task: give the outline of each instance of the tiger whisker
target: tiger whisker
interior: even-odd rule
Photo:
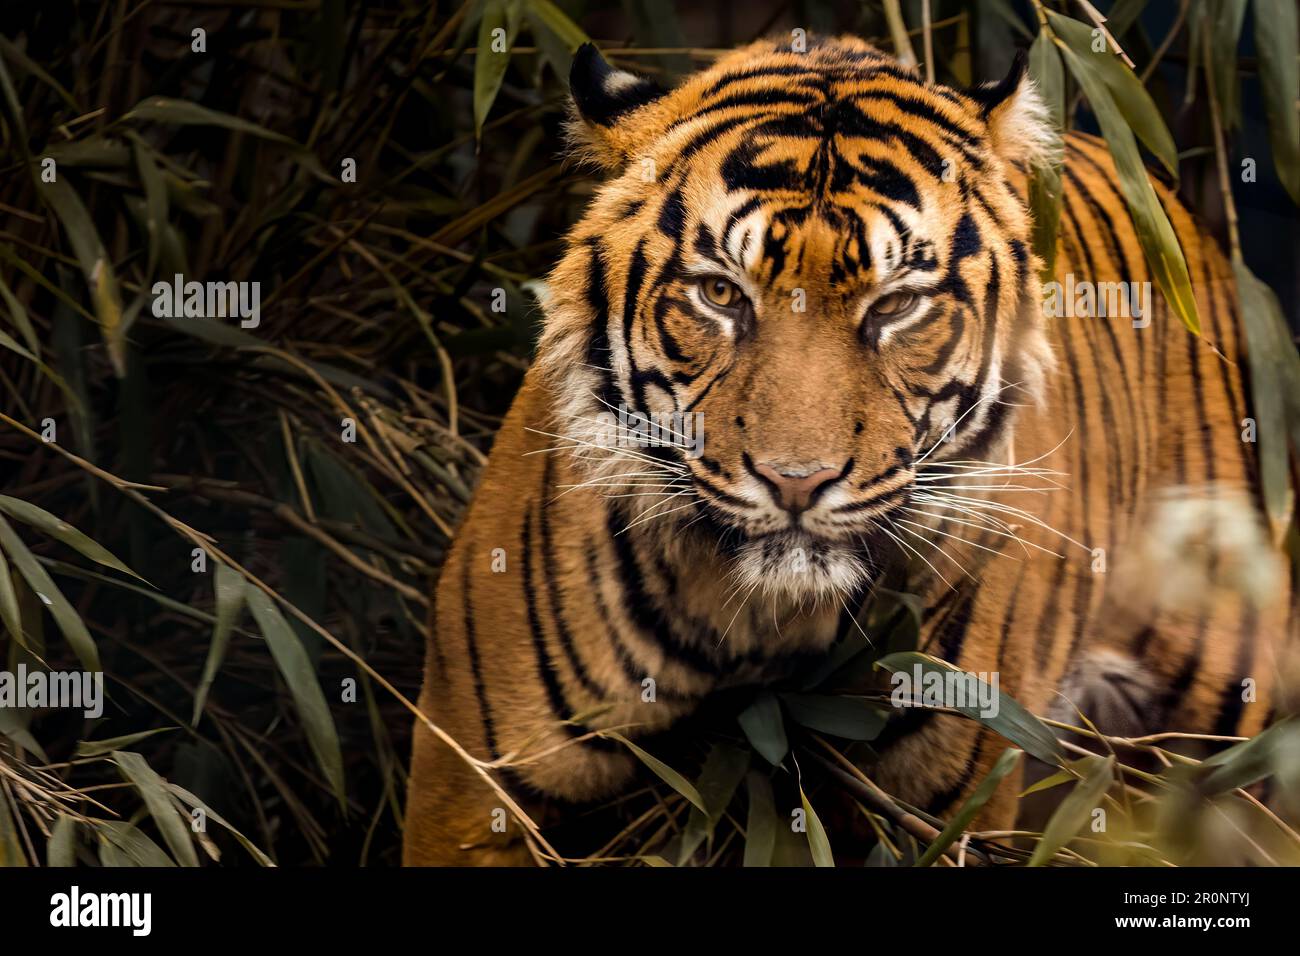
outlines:
[[[548,437],[573,442],[575,446],[605,450],[616,450],[622,454],[665,469],[685,473],[686,467],[665,462],[653,456],[635,452],[623,446],[608,446],[585,440],[575,436],[555,434],[526,426],[526,430]],[[528,451],[525,455],[537,453]]]
[[[911,513],[926,516],[942,521],[960,525],[1015,540],[1028,556],[1028,547],[1032,547],[1062,559],[1064,556],[1050,549],[1024,539],[1010,531],[1002,531],[986,524],[981,524],[956,518],[938,513],[905,507],[901,509]]]
[[[934,528],[931,528],[923,524],[905,519],[899,518],[897,524],[907,525],[957,540],[993,554],[1002,554],[998,550],[978,543],[957,535]]]
[[[923,535],[906,527],[902,527],[891,520],[891,526],[900,531],[927,544],[956,567],[964,575],[973,582],[975,579],[966,568],[954,559],[951,555],[935,542]]]
[[[878,525],[879,529],[894,540],[899,545],[919,558],[952,590],[957,590],[938,569],[923,555],[912,546],[886,528],[882,525]],[[892,525],[892,521],[887,520]]]
[[[1092,551],[1087,546],[1043,521],[1031,513],[1004,503],[958,495],[953,495],[937,490],[930,493],[933,497],[918,495],[918,500],[946,500],[955,501],[973,509],[1011,515],[1028,521],[1058,536],[1085,551]]]
[[[761,579],[756,579],[750,586],[739,606],[737,608],[723,633],[720,637],[717,646],[720,647],[734,624],[736,619],[747,604],[750,598],[761,582]]]

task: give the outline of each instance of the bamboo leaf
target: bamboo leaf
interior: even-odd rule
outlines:
[[[130,575],[140,580],[144,580],[97,542],[49,512],[27,502],[8,496],[0,495],[0,511],[14,519],[35,528],[67,545],[95,562]]]
[[[999,785],[1016,767],[1023,752],[1015,748],[1008,748],[1001,755],[991,770],[931,844],[915,865],[919,867],[927,867],[933,864],[963,832],[993,795]]]
[[[952,705],[954,709],[982,723],[1022,749],[1050,765],[1059,766],[1064,762],[1064,754],[1055,736],[1047,726],[1012,697],[998,689],[996,699],[996,713],[990,717],[982,714],[979,707],[968,703],[961,706]],[[918,667],[922,675],[934,674],[941,678],[948,674],[957,674],[968,680],[971,675],[940,659],[918,652],[909,651],[890,654],[875,664],[895,673],[914,673]],[[992,690],[991,686],[982,680],[979,682]]]
[[[96,646],[80,617],[12,527],[4,518],[0,516],[0,550],[7,554],[29,586],[47,607],[85,669],[94,672],[102,670]]]
[[[262,867],[274,867],[274,863],[270,858],[240,831],[191,792],[176,784],[168,782],[167,786],[170,791],[192,808],[203,810],[206,817],[214,821],[231,833],[235,838]]]
[[[754,749],[775,766],[780,765],[789,749],[789,745],[784,728],[784,721],[777,698],[771,692],[763,691],[749,707],[738,716],[738,722]]]
[[[1090,53],[1086,59],[1075,53],[1068,45],[1061,42],[1058,46],[1070,71],[1080,83],[1096,116],[1115,162],[1120,189],[1126,200],[1140,244],[1158,286],[1175,313],[1191,332],[1200,335],[1200,323],[1184,256],[1172,227],[1156,195],[1141,159],[1133,133],[1112,96],[1110,88],[1099,64],[1107,62]],[[1061,21],[1078,23],[1048,12],[1054,27]]]
[[[625,746],[650,770],[673,789],[684,797],[695,807],[705,814],[709,812],[704,800],[696,789],[685,777],[620,734],[613,731],[602,731],[600,735],[617,741]]]
[[[140,732],[99,740],[78,742],[74,754],[79,757],[91,757],[100,756],[132,746],[138,742],[160,733],[168,732],[177,728],[171,727],[162,727]]]
[[[80,825],[76,819],[66,814],[60,814],[54,824],[47,848],[47,865],[51,867],[73,867],[77,861],[75,851],[77,832]]]
[[[562,10],[549,0],[526,0],[525,11],[540,49],[546,60],[550,62],[558,78],[566,81],[571,67],[572,55],[583,43],[590,42],[588,36]]]
[[[795,722],[806,727],[845,739],[867,741],[874,739],[884,727],[888,716],[877,707],[861,699],[847,696],[791,693],[784,693],[779,696]]]
[[[176,860],[184,866],[198,867],[198,859],[194,844],[190,837],[189,821],[178,813],[170,799],[165,781],[152,769],[141,755],[127,751],[114,751],[111,757],[122,772],[124,778],[135,786]]]
[[[116,276],[91,217],[75,190],[62,178],[52,182],[39,184],[40,194],[62,224],[82,271],[89,290],[93,308],[115,372],[119,378],[125,377],[126,347],[122,305]]]
[[[26,311],[2,277],[0,275],[0,297],[4,302],[13,323],[23,337],[27,347],[27,357],[35,362],[41,351],[40,343],[35,330]]]
[[[809,846],[815,867],[835,867],[833,855],[825,829],[803,790],[800,785],[800,796],[805,818]]]
[[[284,147],[297,162],[314,174],[331,183],[337,181],[328,175],[315,155],[306,147],[287,136],[275,132],[253,122],[188,101],[162,97],[151,97],[138,104],[123,116],[122,120],[150,121],[174,125],[195,125],[216,127],[247,134]]]
[[[1033,169],[1030,184],[1030,200],[1034,223],[1033,238],[1034,251],[1043,263],[1041,278],[1043,282],[1049,281],[1055,272],[1057,237],[1062,198],[1060,164],[1040,165]],[[1065,119],[1065,88],[1064,71],[1060,56],[1051,40],[1048,30],[1040,30],[1031,48],[1029,66],[1031,75],[1048,109],[1055,127],[1063,136]]]
[[[1259,74],[1274,162],[1278,176],[1293,201],[1300,206],[1300,113],[1297,109],[1300,93],[1300,15],[1294,0],[1254,0],[1254,31],[1259,63]]]
[[[1204,796],[1214,796],[1238,788],[1248,787],[1267,777],[1274,769],[1276,755],[1282,746],[1300,740],[1300,720],[1290,717],[1270,726],[1256,736],[1225,749],[1205,760],[1190,774],[1196,781],[1197,791]]]
[[[230,635],[244,602],[246,586],[243,575],[221,562],[216,562],[214,579],[216,618],[211,642],[195,697],[192,719],[192,725],[197,726],[212,684],[223,660]]]
[[[1268,286],[1259,281],[1239,257],[1234,257],[1233,264],[1243,323],[1246,331],[1253,413],[1255,419],[1262,491],[1273,540],[1279,544],[1285,536],[1294,510],[1295,496],[1290,473],[1287,402],[1294,402],[1300,391],[1300,364],[1277,298]]]
[[[481,139],[483,124],[499,91],[509,64],[517,26],[516,5],[512,0],[487,0],[478,35],[474,72],[473,109],[476,139]]]
[[[273,658],[290,691],[303,726],[309,746],[342,807],[346,801],[341,750],[334,722],[312,665],[298,637],[279,610],[258,587],[246,587],[245,594],[247,603],[271,652]]]
[[[9,567],[2,550],[0,550],[0,622],[18,644],[29,651],[33,650],[28,644],[21,624],[21,612]]]
[[[1115,757],[1109,756],[1103,759],[1097,758],[1088,772],[1062,801],[1050,820],[1031,856],[1028,866],[1043,866],[1075,836],[1088,819],[1114,781]]]
[[[1051,28],[1087,70],[1107,88],[1114,103],[1131,129],[1174,178],[1178,175],[1177,148],[1161,113],[1141,80],[1125,62],[1109,48],[1099,53],[1093,51],[1093,27],[1048,10]]]
[[[771,783],[766,774],[755,770],[748,773],[746,783],[749,805],[746,827],[743,863],[745,867],[770,867],[775,847],[778,823]]]
[[[124,867],[176,867],[176,862],[145,834],[132,824],[118,821],[96,821],[95,826],[96,833],[100,840],[100,861],[103,866]]]
[[[730,802],[749,765],[750,755],[748,751],[720,742],[711,747],[695,785],[707,809],[707,813],[693,806],[682,833],[677,866],[685,865],[701,844],[712,839],[715,828]]]
[[[24,853],[16,825],[10,810],[9,802],[5,789],[0,786],[0,868],[28,867],[28,862]]]

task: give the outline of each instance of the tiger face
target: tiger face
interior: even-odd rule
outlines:
[[[622,475],[662,482],[663,491],[626,497],[629,516],[675,542],[697,540],[728,555],[740,583],[800,601],[851,593],[879,572],[892,514],[904,506],[925,462],[991,459],[1010,434],[1014,406],[1037,397],[1050,356],[1043,330],[1029,216],[1014,184],[1019,168],[1050,156],[1052,137],[1021,60],[1004,82],[964,93],[924,82],[860,40],[813,42],[804,53],[765,42],[737,51],[668,93],[637,77],[611,69],[589,45],[578,52],[572,74],[578,154],[614,172],[571,235],[568,252],[552,277],[539,365],[556,390],[559,427],[581,444],[593,485],[617,488]],[[690,420],[705,437],[697,456],[676,444],[622,445],[584,426],[617,409],[667,425],[667,434],[681,440]]]

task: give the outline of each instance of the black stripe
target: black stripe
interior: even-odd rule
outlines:
[[[572,722],[573,711],[568,702],[546,647],[543,626],[537,609],[536,590],[533,584],[531,536],[532,524],[532,511],[526,510],[522,535],[523,565],[522,583],[531,635],[536,657],[538,670],[552,712],[560,723],[560,727],[571,737],[577,737],[591,732],[591,728]],[[598,736],[582,742],[594,749],[608,751],[620,749],[618,743]]]
[[[622,534],[621,519],[617,508],[610,506],[607,510],[607,527],[610,539],[614,545],[619,576],[625,596],[628,613],[642,634],[653,640],[665,654],[684,666],[714,678],[721,676],[722,672],[718,660],[699,647],[678,638],[660,606],[646,590],[643,573],[637,559],[630,535]]]
[[[488,751],[493,760],[500,759],[492,710],[487,696],[477,644],[472,604],[471,581],[472,557],[474,553],[473,541],[467,544],[462,583],[464,610],[464,626],[474,691],[478,702],[481,720]]]
[[[541,541],[542,571],[546,584],[548,598],[560,643],[575,677],[587,693],[601,701],[611,697],[611,693],[592,678],[578,652],[564,614],[558,577],[559,565],[554,552],[549,513],[546,503],[554,487],[553,480],[554,457],[547,457],[544,467],[542,501],[539,505],[539,520]]]

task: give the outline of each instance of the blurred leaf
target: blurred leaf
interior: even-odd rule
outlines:
[[[1088,756],[1075,761],[1067,762],[1062,768],[1043,778],[1023,790],[1020,795],[1021,797],[1040,792],[1077,780],[1094,757]]]
[[[80,112],[80,108],[69,92],[41,67],[31,59],[7,37],[0,35],[0,54],[19,69],[35,77],[55,91],[72,110]]]
[[[1185,260],[1176,236],[1150,182],[1125,115],[1112,97],[1110,85],[1115,74],[1117,60],[1110,54],[1076,54],[1067,44],[1058,44],[1065,61],[1084,90],[1114,159],[1120,186],[1146,259],[1158,286],[1173,310],[1191,332],[1200,335],[1200,323]],[[1048,15],[1056,32],[1076,33],[1083,25],[1048,11]],[[1136,96],[1127,100],[1131,109]]]
[[[1300,113],[1297,109],[1300,93],[1300,15],[1294,0],[1254,0],[1254,32],[1259,64],[1259,74],[1273,156],[1278,176],[1294,203],[1300,206]]]
[[[16,745],[36,755],[42,762],[49,763],[48,755],[27,728],[32,715],[32,709],[21,707],[0,707],[0,734],[7,738]]]
[[[1060,766],[1064,761],[1064,754],[1056,737],[1047,726],[1010,696],[999,689],[997,693],[997,715],[990,717],[982,716],[978,706],[970,705],[952,708],[982,723],[1035,757],[1053,766]],[[883,657],[876,665],[895,673],[911,673],[918,666],[923,674],[935,673],[941,677],[948,672],[963,675],[968,673],[940,659],[918,652],[900,652]]]
[[[1121,37],[1136,22],[1147,5],[1147,0],[1116,0],[1106,14],[1107,19],[1106,26],[1116,38]]]
[[[589,42],[587,35],[557,6],[549,0],[525,0],[525,11],[544,59],[550,63],[561,82],[567,82],[572,62],[572,55],[582,43]]]
[[[122,120],[150,121],[174,125],[193,125],[217,127],[248,134],[284,147],[292,157],[306,169],[331,184],[338,181],[326,172],[317,157],[306,147],[286,136],[267,129],[259,124],[187,101],[162,97],[149,97],[123,115]]]
[[[999,785],[1016,767],[1023,752],[1015,748],[1008,748],[1000,756],[990,771],[930,845],[915,865],[919,867],[930,867],[966,829],[993,795]]]
[[[789,745],[784,728],[784,721],[777,698],[770,691],[763,691],[747,709],[738,715],[738,721],[748,740],[757,752],[775,766],[780,765],[789,749]]]
[[[782,693],[779,698],[786,706],[793,720],[800,725],[845,739],[867,741],[873,740],[884,727],[888,716],[878,707],[864,700],[855,697],[816,694]]]
[[[744,867],[769,867],[772,861],[778,824],[771,784],[767,776],[758,770],[748,772],[746,783],[749,806],[746,827],[743,863]]]
[[[1237,50],[1246,11],[1246,0],[1208,0],[1207,13],[1210,19],[1210,46],[1212,62],[1209,66],[1215,71],[1215,87],[1219,102],[1222,123],[1225,131],[1232,131],[1240,125],[1240,99]]]
[[[8,522],[0,516],[0,550],[7,554],[33,591],[41,598],[86,670],[94,672],[102,670],[96,646],[80,617]]]
[[[145,289],[152,289],[152,278],[160,258],[164,232],[168,217],[168,200],[167,187],[162,171],[156,162],[152,150],[142,138],[133,134],[134,152],[137,171],[144,189],[146,214],[145,227],[149,245],[149,249],[145,272],[145,280],[141,284],[141,297],[146,294]]]
[[[509,65],[517,28],[518,8],[516,0],[487,0],[478,35],[474,71],[473,109],[476,139],[480,139],[484,122],[499,91]],[[494,49],[503,42],[504,50]]]
[[[1022,19],[1013,9],[1010,0],[984,0],[988,8],[993,11],[1009,25],[1026,38],[1032,35],[1030,30],[1025,25]]]
[[[1033,249],[1044,264],[1041,276],[1042,281],[1050,281],[1055,271],[1057,236],[1062,196],[1060,166],[1037,165],[1031,172],[1030,199],[1034,225],[1033,234]],[[1049,111],[1055,128],[1063,134],[1065,118],[1065,85],[1064,72],[1060,57],[1047,30],[1043,29],[1038,34],[1031,48],[1029,63],[1030,73]]]
[[[1050,820],[1028,863],[1031,867],[1044,865],[1075,836],[1097,808],[1102,797],[1114,782],[1115,757],[1109,756],[1103,759],[1096,758],[1088,772],[1062,801]]]
[[[22,848],[19,834],[11,812],[5,788],[0,787],[0,868],[29,866]]]
[[[211,641],[199,685],[196,691],[191,725],[197,726],[212,684],[223,660],[231,632],[243,605],[246,585],[242,575],[219,560],[215,563],[214,580],[216,618]]]
[[[164,839],[177,861],[184,866],[193,867],[198,866],[197,854],[190,836],[189,820],[178,813],[168,794],[166,781],[151,768],[142,756],[133,752],[117,751],[112,753],[112,758],[121,770],[124,777],[136,787]]]
[[[709,811],[698,791],[685,777],[635,744],[619,733],[612,731],[602,731],[601,736],[618,741],[625,746],[650,770],[673,789],[684,797],[695,807],[707,815]]]
[[[40,343],[35,330],[26,311],[4,280],[0,275],[0,297],[4,302],[13,323],[23,337],[28,353],[27,357],[34,361],[41,352]]]
[[[678,862],[679,866],[686,864],[699,846],[707,840],[711,842],[714,830],[730,802],[749,765],[750,755],[748,751],[720,742],[711,747],[696,783],[696,789],[707,808],[707,812],[693,806],[682,834]]]
[[[77,832],[80,825],[76,819],[66,814],[60,814],[55,821],[47,848],[47,866],[52,867],[73,867],[77,861],[75,851]]]
[[[1219,795],[1234,789],[1248,787],[1268,776],[1275,767],[1275,756],[1282,745],[1300,739],[1300,719],[1291,717],[1270,726],[1254,737],[1236,744],[1211,756],[1194,769],[1190,775],[1196,782],[1197,792],[1207,797]]]
[[[267,643],[278,669],[288,685],[312,751],[341,806],[346,802],[342,757],[336,728],[317,677],[297,636],[278,609],[260,588],[248,586],[245,590],[245,599]]]
[[[1234,257],[1233,264],[1243,323],[1246,331],[1252,401],[1259,450],[1261,487],[1273,540],[1280,544],[1290,525],[1295,503],[1295,492],[1291,480],[1288,435],[1288,402],[1295,402],[1300,392],[1300,364],[1278,301],[1270,288],[1258,280],[1239,257]],[[1292,411],[1293,423],[1300,423],[1300,415]]]

